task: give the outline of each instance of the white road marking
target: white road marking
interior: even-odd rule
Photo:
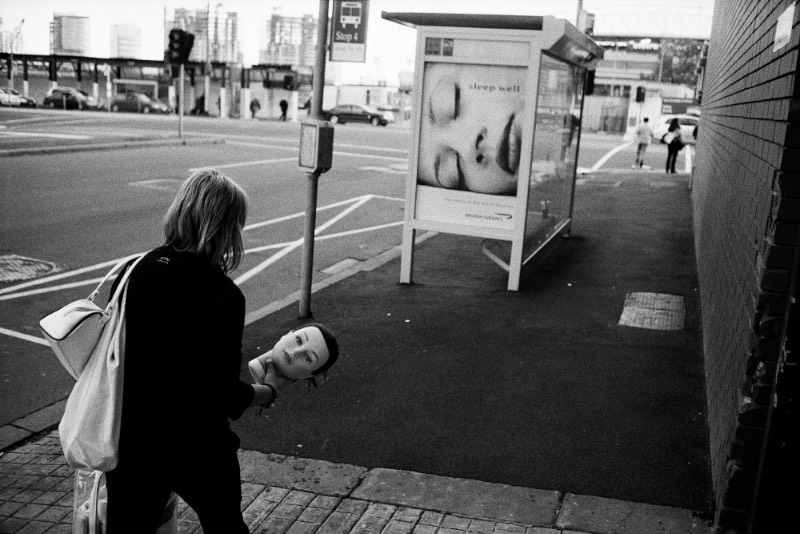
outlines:
[[[240,285],[254,276],[273,263],[304,243],[304,238],[300,238],[289,245],[260,264],[244,273],[233,281],[238,285]],[[337,222],[371,199],[367,196],[358,201],[348,208],[344,210],[330,220],[316,228],[314,234],[315,236]]]
[[[245,231],[296,218],[305,216],[305,211],[302,211],[289,215],[245,226],[244,229]],[[369,199],[377,197],[373,195],[363,195],[361,196],[327,205],[316,209],[316,212],[320,212],[347,204],[359,201],[365,198]]]
[[[264,144],[264,141],[271,141],[292,143],[292,147],[287,147],[283,146],[283,148],[298,148],[299,138],[273,137],[250,136],[244,135],[225,135],[226,143],[235,144],[240,144],[244,146],[258,146],[256,147],[271,146]],[[337,142],[336,147],[357,148],[367,148],[371,150],[400,153],[403,154],[408,154],[408,149],[402,149],[385,147],[357,145]],[[209,136],[218,137],[220,135],[200,132],[194,135],[203,136]],[[238,139],[249,140],[255,140],[254,144],[243,141],[234,141]]]
[[[124,259],[124,257],[77,269],[72,271],[64,272],[54,275],[26,282],[10,287],[0,289],[0,294],[10,293],[24,288],[47,283],[53,281],[93,271],[105,267],[115,265]]]
[[[334,151],[333,154],[335,155],[355,157],[366,158],[379,159],[402,162],[408,162],[407,158],[403,158],[371,154],[355,153],[338,151]]]
[[[282,162],[294,161],[298,160],[296,156],[290,157],[279,158],[264,160],[260,160],[248,162],[244,162],[227,164],[216,165],[210,166],[211,168],[218,169],[232,168],[248,166],[259,165]],[[189,169],[190,173],[195,171],[207,167],[198,167]]]
[[[0,334],[2,334],[24,340],[43,345],[48,346],[49,344],[46,339],[10,330],[0,327]]]
[[[349,268],[319,282],[312,284],[311,289],[312,294],[321,290],[361,271],[371,271],[397,258],[402,253],[402,243],[363,262],[361,262]],[[271,303],[246,315],[245,318],[245,327],[260,319],[285,307],[299,301],[301,292],[299,290],[281,299]],[[430,231],[417,237],[414,243],[419,244],[428,239],[437,235],[439,233]]]
[[[73,139],[82,140],[91,139],[91,136],[68,134],[33,133],[32,132],[0,131],[0,134],[8,137],[39,137],[63,139]]]
[[[0,296],[0,301],[16,299],[28,296],[56,291],[89,285],[96,284],[103,280],[103,277],[93,279],[47,287]],[[111,280],[117,276],[114,275],[108,279]]]
[[[601,168],[610,158],[618,152],[629,146],[633,144],[633,140],[622,144],[612,149],[597,161],[589,170],[589,172],[595,172]]]
[[[391,227],[402,225],[402,221],[389,223],[364,228],[346,231],[333,234],[327,234],[323,236],[315,236],[315,242],[341,237],[362,233],[374,231]],[[245,254],[254,253],[286,247],[293,245],[296,241],[287,242],[263,246],[245,250]]]
[[[392,169],[388,167],[368,166],[364,166],[359,168],[359,170],[368,171],[372,171],[390,174],[404,175],[407,174],[407,170],[402,170]]]

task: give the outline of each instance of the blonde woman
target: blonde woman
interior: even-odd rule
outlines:
[[[107,474],[108,500],[107,518],[108,532],[134,532],[142,534],[155,532],[169,495],[173,490],[197,513],[205,534],[248,532],[240,511],[241,487],[237,452],[240,441],[230,428],[229,419],[238,419],[249,406],[270,405],[287,381],[273,381],[269,384],[249,384],[239,380],[245,309],[244,295],[226,274],[238,267],[243,255],[242,229],[247,215],[247,194],[229,178],[210,168],[194,172],[182,185],[164,220],[165,244],[149,252],[132,273],[128,287],[126,314],[126,350],[118,467]]]

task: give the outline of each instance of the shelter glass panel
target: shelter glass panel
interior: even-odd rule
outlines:
[[[543,54],[541,58],[531,166],[524,255],[526,257],[547,240],[571,215],[571,206],[577,162],[578,140],[580,135],[584,74],[584,69]]]

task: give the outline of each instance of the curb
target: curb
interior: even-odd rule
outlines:
[[[609,534],[710,534],[710,525],[699,513],[685,509],[549,490],[536,489],[401,470],[366,467],[252,451],[239,451],[242,482],[316,495],[386,505],[403,510],[427,511],[492,524],[504,523],[535,530],[530,534],[558,532]],[[491,528],[482,532],[492,532]]]
[[[0,150],[0,157],[10,157],[26,155],[39,155],[76,152],[107,150],[156,146],[183,145],[182,146],[213,144],[224,144],[226,140],[219,138],[193,138],[189,139],[171,138],[158,139],[136,140],[88,145],[72,145],[49,147],[25,148],[4,150]]]

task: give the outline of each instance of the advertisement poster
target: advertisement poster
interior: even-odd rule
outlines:
[[[424,73],[417,171],[417,184],[450,190],[511,197],[516,196],[522,143],[522,124],[525,99],[527,67],[437,63],[426,63]]]

